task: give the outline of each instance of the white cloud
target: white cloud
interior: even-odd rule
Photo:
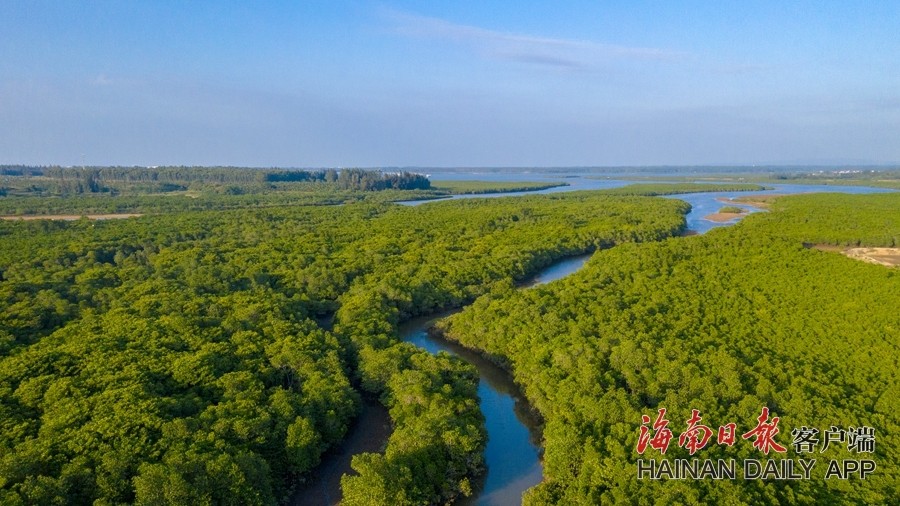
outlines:
[[[386,17],[393,22],[395,32],[406,36],[448,40],[469,48],[482,56],[497,59],[544,66],[574,68],[589,68],[612,60],[669,61],[683,59],[687,53],[659,48],[625,46],[570,39],[536,36],[503,32],[467,25],[456,24],[442,19],[416,15],[392,10],[385,13]]]
[[[99,86],[108,86],[113,84],[113,80],[109,78],[104,74],[100,74],[92,80],[92,84]]]

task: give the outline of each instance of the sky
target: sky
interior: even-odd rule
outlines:
[[[465,1],[134,1],[2,0],[0,8],[0,164],[75,165],[225,165],[271,167],[422,167],[821,164],[896,164],[900,156],[900,1],[790,1]]]

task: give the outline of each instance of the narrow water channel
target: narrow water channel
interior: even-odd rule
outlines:
[[[401,326],[399,332],[401,339],[434,353],[442,351],[458,356],[476,367],[480,376],[478,391],[481,411],[484,415],[488,441],[485,452],[487,471],[482,480],[481,486],[472,497],[458,501],[459,505],[518,505],[525,490],[537,484],[542,480],[540,419],[528,404],[524,395],[513,381],[509,373],[488,360],[476,352],[444,339],[429,330],[436,320],[450,315],[458,311],[410,320]],[[529,282],[524,284],[523,288],[547,283],[564,277],[579,270],[591,255],[582,255],[562,260],[544,269]]]
[[[338,504],[341,498],[340,480],[343,475],[351,472],[350,463],[354,455],[366,452],[383,452],[385,444],[392,431],[390,418],[386,408],[375,399],[364,398],[361,412],[349,430],[347,438],[323,455],[322,463],[315,471],[309,482],[298,488],[291,503],[298,506],[332,506]]]

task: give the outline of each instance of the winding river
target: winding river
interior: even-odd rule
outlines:
[[[542,480],[540,420],[508,373],[476,352],[428,332],[435,322],[460,310],[445,313],[412,319],[400,326],[399,334],[402,339],[433,353],[444,351],[460,357],[476,367],[480,376],[478,393],[489,439],[485,453],[487,471],[472,496],[457,502],[463,505],[519,505],[522,493]],[[390,433],[389,419],[385,409],[377,402],[367,401],[361,416],[345,441],[325,457],[313,482],[298,493],[295,504],[314,505],[333,505],[340,500],[340,475],[352,472],[349,466],[352,455],[362,452],[382,450]],[[667,196],[691,203],[692,210],[686,217],[688,231],[701,234],[715,227],[731,225],[736,222],[716,223],[703,218],[726,205],[722,200],[740,196],[818,192],[875,193],[892,190],[853,186],[789,185],[776,184],[774,190],[751,192],[713,192]],[[467,174],[459,179],[534,181],[563,181],[570,185],[526,194],[537,194],[579,190],[613,188],[634,182],[621,180],[597,180],[566,175],[542,176],[531,174]],[[524,289],[560,279],[579,270],[589,258],[590,254],[564,259],[545,268],[520,287]],[[457,196],[452,198],[488,198],[521,195],[525,192]],[[403,205],[420,205],[435,200],[405,201]],[[753,206],[740,205],[752,212],[761,211]]]
[[[443,351],[456,355],[476,367],[480,377],[478,392],[481,410],[484,415],[488,441],[485,452],[487,471],[475,485],[475,493],[472,497],[457,501],[461,505],[505,505],[520,504],[523,491],[542,481],[540,420],[508,373],[476,352],[428,332],[435,322],[462,310],[457,310],[411,319],[400,326],[398,331],[400,338],[433,353]],[[366,399],[362,412],[344,441],[325,455],[311,482],[296,492],[293,504],[308,506],[330,506],[338,503],[341,497],[340,478],[344,474],[353,472],[350,466],[353,454],[382,451],[390,434],[390,419],[384,407],[376,401]],[[586,254],[563,259],[545,268],[519,287],[525,289],[554,281],[579,270],[592,255]]]
[[[482,478],[481,488],[471,497],[457,502],[462,505],[501,505],[520,504],[522,493],[527,489],[539,483],[542,479],[540,418],[533,412],[523,394],[507,372],[474,351],[429,332],[434,321],[460,311],[456,310],[437,315],[413,319],[400,326],[400,338],[433,353],[443,351],[458,356],[476,367],[480,376],[478,392],[481,411],[484,415],[488,439],[485,454],[487,472]],[[544,284],[566,276],[580,269],[591,256],[582,255],[562,260],[544,269],[540,273],[524,284],[523,288]]]

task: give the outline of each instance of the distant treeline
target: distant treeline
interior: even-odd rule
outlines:
[[[47,167],[4,165],[0,167],[0,175],[13,176],[41,176],[59,181],[69,181],[82,183],[77,193],[101,191],[106,183],[158,183],[181,184],[197,183],[234,184],[287,182],[323,182],[334,183],[340,189],[368,191],[390,189],[430,189],[430,181],[423,175],[403,171],[395,172],[383,172],[379,170],[349,169],[301,170],[224,167],[171,166],[159,167],[84,167],[78,168],[54,166]]]
[[[14,165],[0,165],[0,176],[19,176],[42,175],[42,168],[38,167]]]

